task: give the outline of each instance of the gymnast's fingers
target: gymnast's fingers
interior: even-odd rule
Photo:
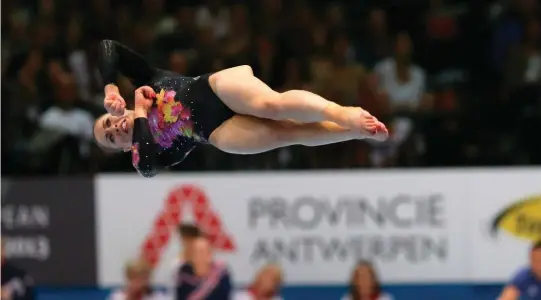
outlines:
[[[114,106],[116,102],[111,100],[106,100],[104,104],[104,107],[108,113],[113,113],[114,109]]]
[[[116,101],[112,106],[112,110],[111,114],[115,116],[120,116],[124,114],[124,108],[121,102]]]
[[[141,92],[144,97],[148,99],[149,98],[153,98],[157,95],[156,94],[152,88],[148,86],[143,86],[139,88],[138,91]]]

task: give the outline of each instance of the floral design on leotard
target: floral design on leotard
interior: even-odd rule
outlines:
[[[168,148],[172,146],[175,139],[179,136],[184,136],[189,138],[193,138],[198,141],[202,138],[193,132],[193,123],[191,120],[191,111],[180,102],[174,99],[176,92],[171,90],[165,91],[163,88],[157,96],[156,105],[150,112],[148,117],[151,131],[157,143],[164,148]]]
[[[137,170],[139,163],[140,159],[139,148],[139,143],[133,143],[131,146],[132,160],[132,164]]]

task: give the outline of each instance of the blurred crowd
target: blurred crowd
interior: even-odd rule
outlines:
[[[284,275],[281,268],[278,264],[270,263],[263,265],[255,275],[251,283],[243,287],[235,286],[233,280],[226,263],[215,258],[212,243],[198,226],[188,223],[178,225],[178,236],[181,250],[171,265],[171,283],[164,289],[155,287],[152,282],[153,266],[144,256],[128,260],[123,271],[125,280],[123,286],[112,291],[106,300],[178,300],[195,299],[218,300],[282,300],[281,289],[284,282]],[[28,273],[6,258],[6,253],[2,242],[1,255],[2,280],[0,300],[34,300],[39,299],[34,280]],[[347,291],[341,300],[393,300],[392,296],[384,292],[375,269],[369,261],[360,261],[353,269]]]
[[[284,275],[281,268],[278,264],[270,263],[262,266],[255,275],[251,283],[241,288],[233,285],[233,278],[229,272],[227,264],[215,258],[210,240],[196,225],[185,223],[178,226],[182,250],[174,262],[172,272],[172,283],[166,291],[153,289],[151,284],[152,274],[152,266],[143,258],[137,258],[127,262],[125,270],[125,286],[115,291],[109,296],[108,300],[128,300],[132,299],[163,300],[205,299],[210,300],[283,300],[281,289],[284,282]],[[353,269],[347,291],[341,300],[393,300],[392,296],[384,291],[379,280],[377,272],[371,263],[367,261],[360,261]]]
[[[181,250],[171,265],[171,283],[165,288],[157,288],[152,284],[154,265],[143,255],[127,261],[124,271],[125,282],[122,287],[114,290],[108,295],[107,300],[178,300],[195,299],[218,300],[284,300],[281,292],[286,279],[280,265],[272,262],[262,266],[254,276],[253,280],[246,286],[235,286],[226,262],[215,258],[214,251],[211,240],[198,226],[190,223],[183,223],[178,226],[178,238]],[[532,244],[529,253],[528,264],[520,267],[503,289],[498,300],[540,299],[541,293],[541,240]],[[370,261],[361,260],[353,267],[346,291],[340,300],[393,300],[397,298],[386,292],[380,281],[377,271]],[[5,257],[4,243],[1,245],[1,300],[35,300],[39,297],[32,276]]]
[[[103,86],[96,67],[97,44],[102,39],[115,39],[141,53],[158,67],[193,76],[242,64],[250,64],[256,75],[276,90],[301,89],[310,90],[342,105],[361,106],[387,123],[392,135],[388,142],[376,144],[356,141],[314,148],[292,147],[254,156],[232,156],[202,146],[175,170],[315,169],[325,168],[449,166],[541,164],[541,139],[536,138],[541,119],[541,95],[540,6],[537,0],[416,0],[300,1],[269,0],[253,1],[231,0],[182,1],[162,0],[7,0],[2,3],[2,173],[12,175],[43,174],[66,174],[131,170],[129,155],[104,153],[93,144],[92,130],[94,119],[103,112]],[[132,100],[134,87],[125,79],[120,84],[122,94],[128,101]]]

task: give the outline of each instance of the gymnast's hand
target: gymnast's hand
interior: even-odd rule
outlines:
[[[124,115],[126,109],[126,105],[125,101],[120,94],[118,88],[113,85],[106,85],[105,91],[104,106],[107,112],[114,116],[120,116]]]
[[[156,94],[152,88],[148,86],[142,86],[135,91],[135,110],[142,110],[146,112],[152,107],[154,100],[155,97],[156,99]]]

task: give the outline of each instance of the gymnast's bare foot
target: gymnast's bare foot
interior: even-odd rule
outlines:
[[[349,128],[353,131],[357,133],[359,139],[367,139],[365,138],[373,139],[379,141],[385,141],[388,137],[388,131],[385,125],[367,111],[361,108],[357,107],[351,107],[350,118],[350,124]]]
[[[376,118],[367,113],[368,114],[363,114],[360,118],[359,122],[360,126],[359,131],[358,129],[359,138],[364,139],[373,139],[379,141],[383,141],[387,140],[388,136],[389,136],[388,131],[385,125]]]

